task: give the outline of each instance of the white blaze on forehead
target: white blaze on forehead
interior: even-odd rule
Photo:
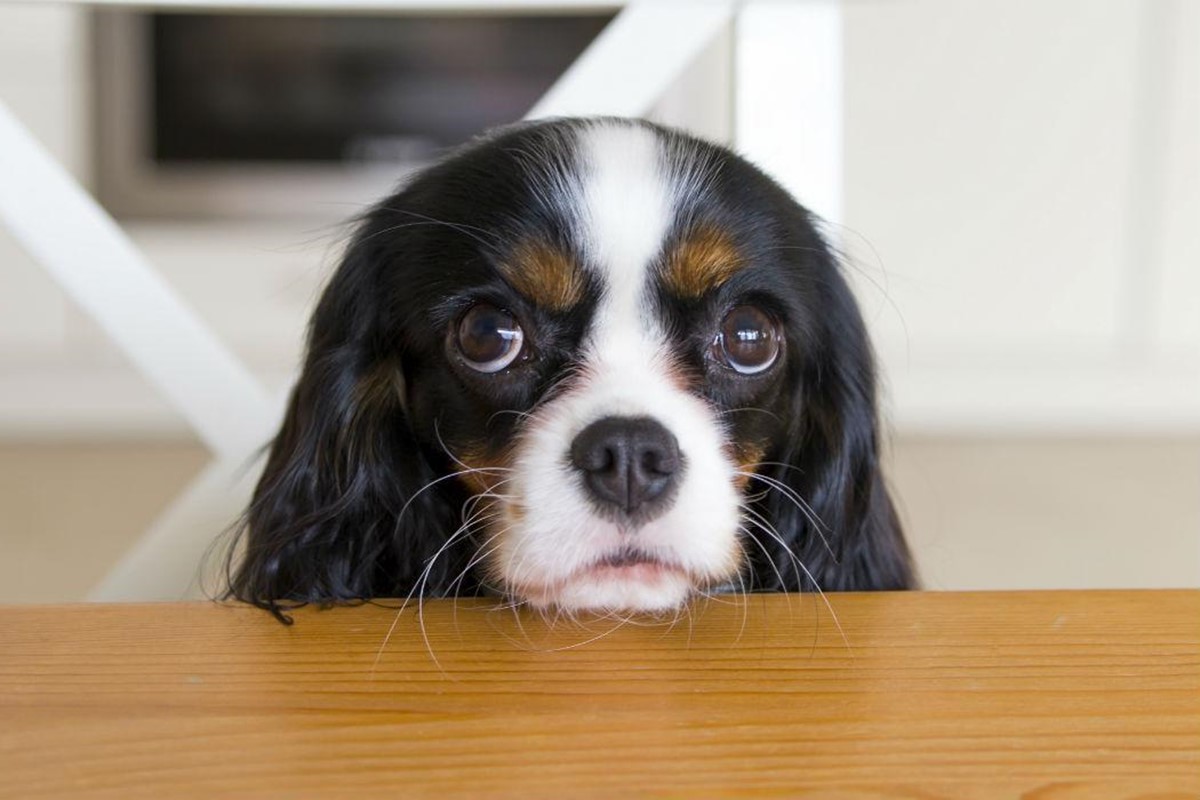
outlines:
[[[606,317],[620,316],[625,324],[645,315],[638,313],[647,285],[650,265],[660,251],[672,220],[671,189],[664,177],[658,136],[653,130],[633,125],[599,124],[580,132],[583,165],[583,226],[588,265],[599,271],[605,293],[601,315]]]

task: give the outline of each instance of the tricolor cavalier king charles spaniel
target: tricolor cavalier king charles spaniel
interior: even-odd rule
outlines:
[[[872,352],[855,301],[812,216],[766,175],[728,150],[646,122],[614,119],[568,119],[517,125],[487,135],[422,173],[366,214],[312,317],[303,371],[240,531],[241,559],[230,579],[230,595],[285,616],[289,606],[390,597],[497,594],[531,607],[566,611],[661,612],[677,609],[693,596],[722,591],[904,589],[914,584],[909,554],[880,470]]]

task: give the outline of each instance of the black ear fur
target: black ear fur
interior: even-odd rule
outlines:
[[[864,325],[855,302],[831,255],[822,254],[818,329],[822,344],[795,377],[791,419],[784,440],[767,458],[763,473],[769,480],[750,483],[749,492],[765,491],[752,508],[774,527],[778,540],[761,530],[752,530],[766,552],[750,553],[756,586],[767,589],[848,591],[912,589],[916,583],[911,557],[880,468],[874,361]]]
[[[417,587],[434,594],[445,589],[465,568],[464,553],[441,553],[422,587],[417,586],[427,563],[457,526],[456,511],[463,504],[452,481],[433,482],[446,471],[416,441],[405,412],[401,343],[380,340],[379,316],[384,310],[375,271],[389,260],[377,251],[368,225],[349,251],[325,291],[312,318],[304,367],[251,503],[237,532],[242,559],[229,576],[229,596],[266,608],[286,622],[285,609],[307,603],[331,603],[407,595]],[[475,591],[468,576],[464,594]]]

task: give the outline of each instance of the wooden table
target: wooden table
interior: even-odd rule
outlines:
[[[1200,797],[1200,591],[936,593],[829,596],[833,612],[813,596],[759,596],[711,601],[673,624],[557,623],[476,601],[426,603],[422,616],[379,607],[300,611],[289,628],[250,608],[209,604],[6,607],[0,611],[0,796],[27,798],[68,795],[120,797],[612,796],[631,792],[660,797],[725,796],[973,798]]]

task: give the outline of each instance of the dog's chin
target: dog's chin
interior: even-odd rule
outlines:
[[[646,561],[637,563],[617,564],[602,563],[583,569],[560,581],[542,586],[527,586],[514,593],[534,608],[572,612],[664,614],[675,611],[685,604],[696,589],[696,583],[692,576],[680,568],[660,563]]]

